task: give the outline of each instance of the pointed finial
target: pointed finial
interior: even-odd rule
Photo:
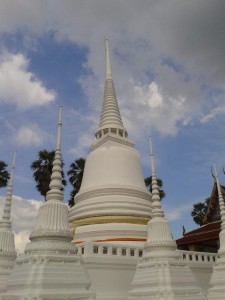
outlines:
[[[105,135],[112,134],[121,138],[127,138],[128,136],[126,129],[124,128],[119,109],[113,82],[111,71],[111,69],[109,47],[108,39],[105,39],[105,78],[104,95],[104,99],[100,118],[100,122],[97,130],[95,135],[97,139],[101,139]]]
[[[151,136],[149,136],[150,150],[150,155],[151,163],[152,173],[155,173],[155,169],[154,156],[152,142]]]
[[[109,47],[109,43],[107,38],[105,38],[105,61],[106,59],[105,64],[105,73],[106,79],[112,79],[111,69],[110,56]]]
[[[56,150],[59,149],[61,149],[61,144],[62,128],[62,106],[60,106],[59,109],[58,125],[57,139],[56,146]]]
[[[160,201],[159,190],[157,182],[157,179],[155,171],[155,167],[153,149],[151,137],[149,137],[150,147],[150,158],[151,162],[152,178],[152,219],[158,217],[164,218],[164,214],[162,210]]]
[[[12,166],[10,178],[8,186],[8,189],[6,197],[5,204],[4,206],[2,219],[5,221],[6,220],[10,220],[11,209],[11,205],[13,192],[13,183],[15,167],[16,160],[16,156],[17,150],[15,150],[14,153],[12,162]]]
[[[60,106],[59,111],[58,125],[57,138],[55,153],[55,155],[53,163],[53,167],[52,172],[50,186],[49,184],[50,189],[47,193],[46,197],[46,201],[51,200],[58,200],[63,201],[63,192],[61,191],[62,187],[62,173],[61,175],[62,169],[61,149],[62,129],[62,106]]]
[[[221,187],[219,182],[216,166],[214,162],[214,169],[215,177],[217,185],[218,194],[219,200],[220,212],[222,224],[221,223],[222,229],[223,231],[225,228],[225,208],[223,196],[221,191]]]

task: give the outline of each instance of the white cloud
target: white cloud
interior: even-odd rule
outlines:
[[[165,216],[167,220],[172,221],[178,220],[183,218],[184,216],[184,214],[189,213],[189,215],[192,207],[192,204],[188,204],[186,205],[182,205],[175,208],[174,209],[172,208],[165,207]]]
[[[151,107],[151,114],[145,116],[148,121],[148,126],[153,126],[160,132],[164,134],[175,134],[180,128],[180,124],[185,124],[196,118],[207,121],[216,115],[207,116],[216,102],[211,98],[206,99],[202,86],[206,86],[210,90],[219,85],[224,96],[224,79],[225,73],[224,62],[224,41],[223,34],[225,5],[223,1],[217,0],[182,1],[174,0],[172,6],[170,1],[163,0],[159,1],[130,1],[128,6],[118,1],[86,0],[79,2],[69,0],[65,1],[49,0],[44,3],[40,1],[20,0],[15,3],[2,1],[0,5],[0,27],[2,31],[11,32],[22,28],[26,33],[26,41],[34,34],[41,34],[51,31],[59,42],[66,38],[80,45],[88,47],[89,51],[85,65],[92,71],[93,76],[88,75],[82,78],[81,83],[88,96],[92,109],[96,110],[102,94],[100,85],[103,81],[104,66],[102,41],[104,36],[108,36],[110,40],[110,48],[112,53],[114,76],[117,91],[120,96],[122,110],[127,112],[127,118],[131,110],[131,105],[129,101],[130,91],[136,95],[138,102],[141,96],[148,97],[149,111]],[[26,97],[21,97],[21,106],[35,105],[33,101],[24,103]],[[50,102],[51,96],[42,101],[40,96],[35,104]],[[28,61],[20,58],[20,64],[26,65]],[[224,107],[223,101],[224,97],[216,105]],[[139,133],[143,132],[143,126],[135,129]],[[158,90],[154,90],[154,85],[151,86],[151,82],[155,82]],[[52,95],[50,91],[42,92],[42,99],[46,93]],[[130,120],[126,120],[127,124],[131,127]],[[33,75],[28,75],[28,82]],[[24,74],[30,74],[26,69]],[[86,82],[86,86],[82,83]]]
[[[187,100],[183,97],[171,98],[162,90],[156,82],[151,82],[150,84],[136,85],[131,86],[128,93],[124,92],[122,100],[122,112],[125,125],[129,133],[137,139],[143,136],[149,135],[149,134],[153,126],[157,130],[162,134],[174,135],[178,132],[180,123],[184,125],[188,124],[190,116],[192,112],[187,103]]]
[[[212,119],[221,114],[224,114],[225,112],[225,106],[219,106],[221,107],[217,107],[213,109],[208,113],[202,116],[201,118],[201,122],[204,123],[208,122],[211,118]]]
[[[12,221],[13,229],[15,232],[15,242],[16,248],[20,252],[22,252],[28,240],[30,233],[34,227],[35,225],[38,212],[38,210],[42,202],[32,199],[24,199],[18,196],[13,196],[12,209]],[[0,196],[0,215],[2,215],[2,211],[5,198],[5,197]]]
[[[35,77],[35,75],[28,70],[29,62],[24,55],[20,54],[13,54],[6,52],[0,53],[0,102],[11,103],[16,104],[17,107],[21,109],[28,109],[37,106],[46,104],[54,101],[55,97],[55,92],[46,89],[41,81]]]
[[[42,145],[43,141],[44,142],[47,135],[46,132],[45,132],[39,128],[37,124],[31,124],[27,125],[24,125],[20,127],[16,134],[15,139],[18,145],[25,146],[37,146]]]

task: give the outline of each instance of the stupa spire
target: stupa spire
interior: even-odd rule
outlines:
[[[11,228],[10,213],[11,215],[11,207],[13,191],[13,183],[15,167],[16,159],[16,149],[14,152],[12,164],[12,168],[9,182],[8,186],[8,190],[7,193],[4,207],[3,211],[2,222],[5,224],[6,221],[8,221],[7,223],[10,228]]]
[[[133,300],[146,299],[150,300],[161,299],[179,300],[183,299],[190,300],[201,300],[205,299],[201,290],[201,289],[196,286],[196,281],[190,269],[184,263],[180,261],[179,253],[177,251],[176,242],[173,240],[167,220],[165,219],[163,209],[162,211],[160,200],[155,169],[153,149],[151,138],[150,139],[150,153],[152,176],[152,212],[150,221],[148,223],[148,232],[147,241],[144,248],[143,256],[138,263],[132,284],[132,288],[129,294],[128,300]],[[187,285],[183,285],[183,278],[185,278]]]
[[[150,146],[150,159],[151,163],[152,179],[152,218],[154,218],[159,217],[164,218],[164,213],[162,210],[160,200],[159,191],[156,174],[155,167],[154,156],[152,142],[151,137],[149,138]]]
[[[218,193],[220,211],[221,221],[221,230],[219,234],[219,238],[220,246],[218,252],[218,257],[213,267],[213,270],[210,281],[210,287],[208,291],[207,298],[209,300],[217,300],[224,299],[225,287],[225,208],[223,196],[221,191],[221,187],[219,181],[217,172],[215,164],[214,165],[214,176],[216,181]]]
[[[61,191],[62,187],[62,165],[61,150],[62,130],[62,106],[60,106],[59,111],[58,123],[57,140],[56,144],[55,155],[53,163],[53,167],[52,172],[50,186],[49,184],[50,189],[47,194],[46,197],[46,201],[53,200],[58,200],[63,201],[63,192]]]
[[[62,123],[62,107],[60,107],[59,112],[57,138],[55,153],[50,186],[50,190],[47,194],[46,200],[39,208],[36,225],[30,235],[29,240],[25,248],[24,254],[19,256],[9,278],[7,286],[7,291],[3,298],[4,300],[13,299],[17,300],[24,299],[87,299],[94,300],[94,294],[88,290],[90,286],[90,279],[81,257],[77,253],[77,249],[71,242],[73,237],[70,231],[68,220],[68,205],[63,202],[62,182],[61,151]]]
[[[108,39],[105,39],[105,77],[104,98],[103,105],[99,125],[96,134],[96,138],[100,138],[106,134],[111,133],[119,135],[123,137],[127,137],[127,132],[123,125],[117,100],[112,77],[111,69],[110,56]]]
[[[108,39],[105,39],[105,77],[106,81],[108,79],[112,79],[111,68],[110,56],[109,47]]]
[[[0,221],[0,295],[6,291],[6,287],[7,281],[11,271],[14,266],[14,263],[17,255],[16,254],[14,237],[14,233],[12,231],[12,224],[10,214],[11,216],[11,207],[13,191],[13,183],[15,166],[16,158],[16,150],[13,155],[12,168],[9,183],[4,206],[2,219]]]
[[[220,212],[221,219],[222,223],[221,225],[222,229],[224,229],[225,231],[225,208],[223,196],[221,191],[221,187],[219,181],[218,175],[215,163],[214,165],[214,170],[216,182],[217,186],[219,202]]]

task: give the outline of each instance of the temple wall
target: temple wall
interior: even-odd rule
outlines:
[[[127,300],[128,292],[131,288],[131,284],[138,260],[142,257],[143,251],[143,246],[139,246],[130,244],[119,244],[107,243],[88,242],[78,245],[78,252],[82,255],[84,262],[88,269],[92,281],[91,290],[96,291],[96,300]],[[193,273],[199,286],[200,286],[206,294],[208,288],[213,266],[217,255],[212,253],[208,253],[189,251],[178,250],[180,254],[180,259],[186,261]]]

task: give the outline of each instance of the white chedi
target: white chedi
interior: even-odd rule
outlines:
[[[225,242],[225,208],[224,199],[222,194],[217,172],[215,165],[214,164],[215,178],[217,186],[219,202],[221,221],[222,221],[221,226],[221,231],[219,235],[220,247],[218,251],[219,255],[215,264],[213,267],[213,271],[211,277],[208,290],[207,297],[208,300],[224,300],[225,296]]]
[[[55,299],[66,300],[79,299],[90,300],[94,299],[94,294],[88,290],[91,283],[86,269],[83,263],[81,256],[77,254],[77,248],[71,243],[72,237],[68,222],[68,206],[63,201],[61,166],[61,141],[62,119],[62,110],[60,106],[57,141],[50,186],[50,190],[47,194],[46,201],[39,209],[36,226],[30,236],[30,242],[26,245],[25,252],[17,258],[15,266],[8,281],[7,292],[0,298],[6,300],[32,300]]]
[[[86,160],[83,178],[79,193],[74,198],[76,205],[70,210],[69,219],[71,226],[77,230],[74,238],[74,242],[93,241],[102,241],[106,240],[110,241],[127,241],[132,240],[140,242],[146,240],[146,225],[150,217],[151,207],[151,198],[150,193],[146,191],[139,155],[133,144],[128,137],[127,132],[123,124],[118,105],[111,72],[110,58],[108,41],[106,38],[105,43],[105,75],[104,98],[100,120],[100,122],[95,135],[96,139],[91,146],[91,150]]]
[[[6,285],[8,278],[15,263],[15,260],[17,256],[15,248],[15,242],[14,233],[12,232],[11,209],[13,190],[13,182],[15,166],[16,156],[16,152],[15,150],[12,165],[12,169],[10,178],[8,186],[8,189],[3,209],[3,213],[2,218],[0,221],[0,295],[6,291]]]
[[[148,234],[147,241],[144,248],[143,258],[138,262],[135,274],[133,279],[131,292],[130,290],[128,300],[201,300],[206,299],[200,287],[196,287],[196,281],[191,271],[184,262],[180,261],[176,246],[176,243],[172,238],[168,222],[164,217],[164,213],[161,206],[154,163],[154,159],[151,141],[150,139],[150,151],[152,171],[152,210],[151,219],[148,224]]]

